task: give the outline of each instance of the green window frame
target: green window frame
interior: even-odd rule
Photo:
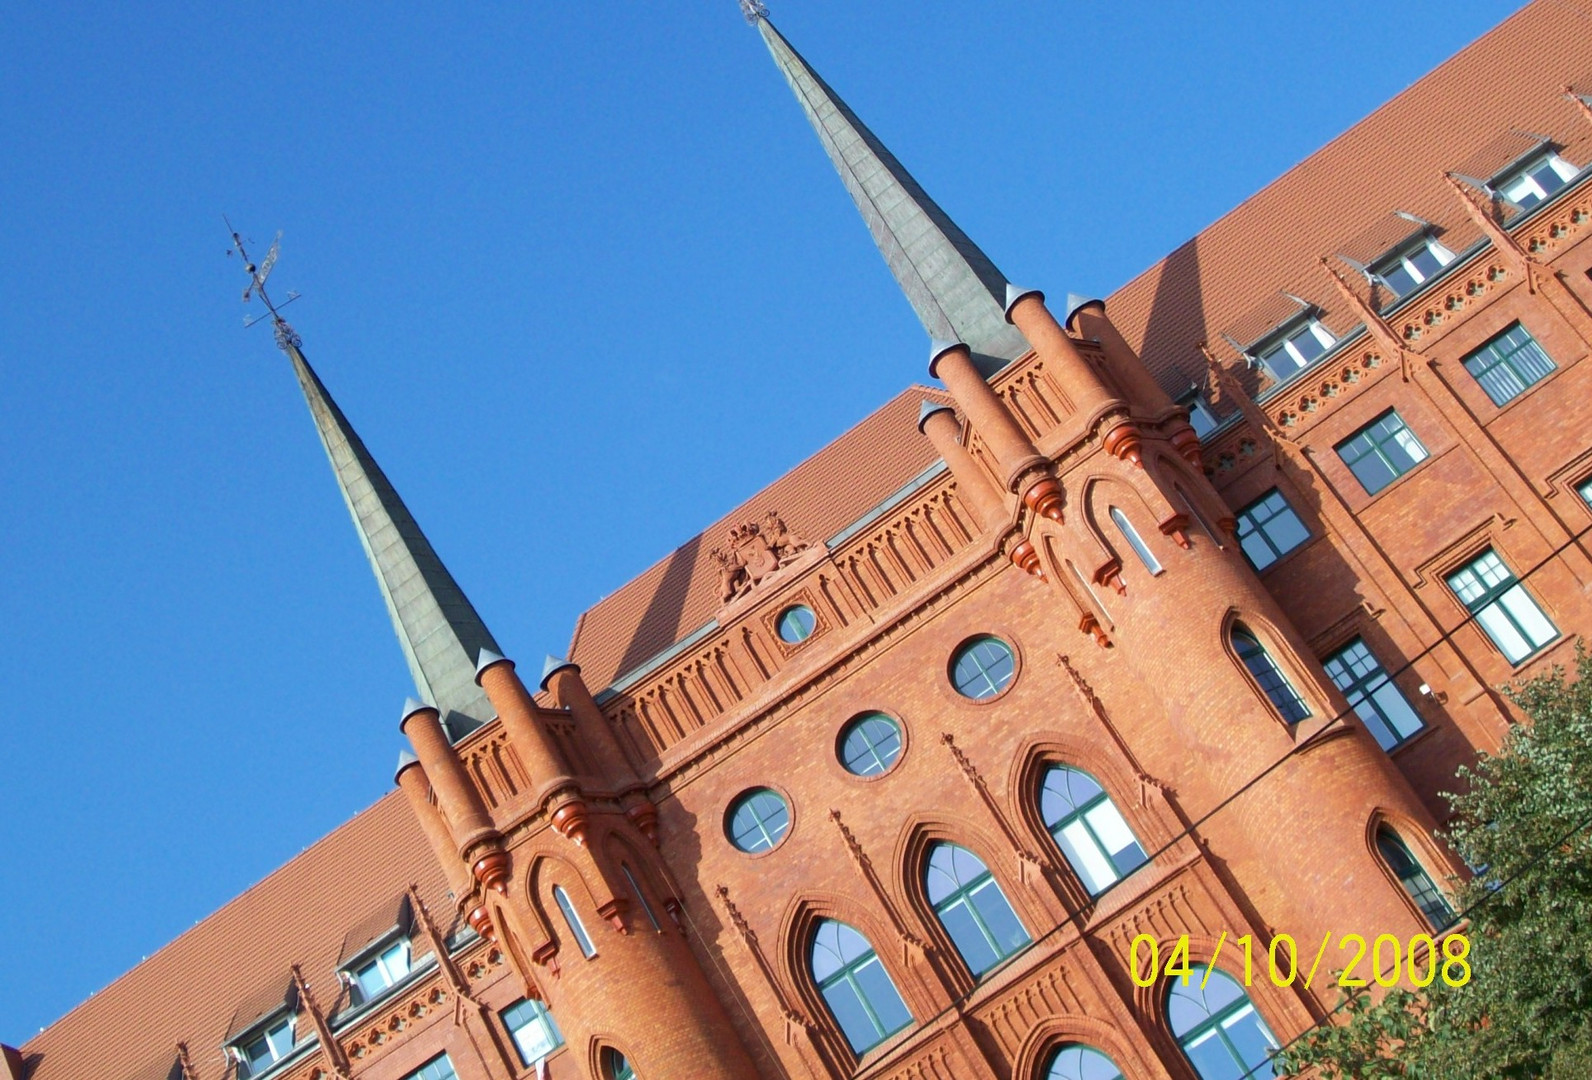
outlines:
[[[752,854],[775,848],[787,833],[790,823],[789,809],[783,797],[771,789],[765,787],[753,789],[743,794],[732,803],[727,818],[727,833],[732,844],[741,851]]]
[[[1280,1045],[1239,983],[1224,971],[1196,963],[1187,979],[1171,979],[1167,1002],[1168,1021],[1183,1053],[1201,1080],[1254,1080],[1277,1076],[1273,1056]]]
[[[890,770],[899,758],[903,748],[902,732],[899,725],[890,717],[882,713],[873,712],[861,715],[850,721],[841,732],[839,755],[844,768],[854,775],[863,777],[881,775]]]
[[[912,1024],[913,1017],[875,951],[865,937],[853,927],[834,919],[823,919],[817,924],[809,954],[810,971],[825,1004],[853,1050],[859,1057]]]
[[[500,1011],[499,1016],[508,1032],[523,1065],[530,1067],[563,1045],[565,1041],[556,1023],[543,1002],[523,998]]]
[[[996,696],[1009,684],[1015,673],[1015,653],[1005,641],[990,635],[981,635],[970,640],[957,649],[953,655],[951,667],[951,681],[960,694],[975,700]]]
[[[947,842],[939,842],[931,849],[925,872],[925,892],[935,914],[973,975],[981,976],[1024,947],[1032,940],[985,863],[965,847]]]
[[[1518,579],[1490,547],[1446,579],[1450,588],[1510,663],[1517,666],[1557,639],[1559,631]]]
[[[1242,626],[1235,626],[1231,632],[1231,639],[1235,652],[1278,713],[1289,723],[1296,723],[1310,716],[1311,712],[1307,704],[1269,652],[1253,634]]]
[[[1375,495],[1430,456],[1428,451],[1406,424],[1396,409],[1389,409],[1354,434],[1336,445],[1335,450],[1368,494]]]
[[[1441,931],[1456,922],[1456,916],[1448,900],[1399,836],[1389,827],[1383,826],[1378,829],[1376,840],[1379,852],[1400,883],[1432,928]]]
[[[1124,1080],[1122,1072],[1110,1057],[1096,1048],[1083,1044],[1072,1043],[1061,1046],[1052,1053],[1043,1074],[1043,1080]]]
[[[1076,875],[1091,895],[1097,897],[1148,861],[1144,847],[1101,784],[1090,774],[1067,764],[1049,766],[1041,781],[1039,799],[1041,818]]]
[[[1503,406],[1556,370],[1556,365],[1543,348],[1521,324],[1517,321],[1463,359],[1462,364],[1487,394],[1495,406]]]
[[[1363,640],[1357,637],[1324,660],[1323,666],[1334,683],[1345,695],[1364,724],[1384,751],[1391,751],[1424,729],[1424,723]]]
[[[1241,549],[1256,571],[1264,570],[1290,552],[1308,542],[1312,535],[1279,489],[1273,488],[1235,514],[1237,538]]]
[[[448,1054],[444,1053],[432,1059],[415,1071],[407,1075],[403,1080],[457,1080],[457,1075]]]

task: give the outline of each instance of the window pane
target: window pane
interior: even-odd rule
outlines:
[[[1475,614],[1478,623],[1511,663],[1517,663],[1529,656],[1533,649],[1501,608],[1492,603]]]
[[[1122,1074],[1108,1056],[1091,1047],[1075,1044],[1062,1047],[1054,1053],[1043,1080],[1122,1080]]]
[[[941,921],[969,969],[975,976],[981,975],[995,965],[1002,957],[987,939],[974,916],[966,899],[960,899],[938,910]]]
[[[873,957],[856,968],[856,980],[882,1028],[878,1041],[900,1030],[911,1022],[912,1018],[883,965],[877,958]]]
[[[1274,707],[1288,723],[1294,723],[1311,715],[1308,707],[1268,652],[1251,633],[1236,627],[1231,634],[1231,641],[1237,654]]]
[[[1540,648],[1556,638],[1558,634],[1556,627],[1548,619],[1521,585],[1517,584],[1502,594],[1497,602],[1508,614],[1534,649]]]
[[[1084,817],[1113,863],[1119,874],[1125,874],[1145,861],[1144,852],[1117,808],[1107,799],[1086,813]]]
[[[1314,331],[1312,327],[1308,327],[1291,338],[1290,342],[1297,354],[1302,366],[1314,360],[1325,352],[1326,345]]]
[[[1111,518],[1139,559],[1152,575],[1161,573],[1162,569],[1160,564],[1126,516],[1119,508],[1111,507],[1109,513]]]
[[[513,1039],[523,1064],[530,1066],[563,1044],[563,1039],[550,1015],[541,1003],[526,999],[522,1000],[502,1011],[501,1016],[506,1027]]]
[[[783,798],[771,789],[762,788],[746,793],[733,804],[730,812],[729,831],[731,842],[742,851],[752,853],[772,848],[779,842],[789,827],[789,812]]]
[[[860,996],[861,990],[850,981],[843,981],[822,990],[823,996],[835,1019],[854,1051],[860,1054],[880,1041],[879,1031],[864,1005]]]
[[[1501,406],[1555,370],[1552,360],[1520,323],[1516,322],[1476,351],[1464,358],[1463,365],[1485,390],[1494,404]]]
[[[887,771],[902,751],[901,730],[891,718],[875,713],[856,719],[849,724],[843,733],[841,755],[843,764],[848,771],[860,776],[876,775]]]
[[[992,880],[972,890],[971,901],[985,927],[993,938],[997,949],[1003,958],[1029,943],[1031,939],[996,882]]]
[[[1437,274],[1441,269],[1443,264],[1427,244],[1423,242],[1418,248],[1408,254],[1406,258],[1420,276],[1423,281]]]
[[[1423,723],[1363,641],[1357,638],[1324,661],[1324,667],[1336,686],[1342,690],[1359,716],[1384,750],[1390,750],[1422,727]]]
[[[1310,538],[1309,532],[1280,491],[1273,489],[1259,499],[1240,510],[1236,516],[1239,543],[1247,558],[1257,570],[1263,569]]]
[[[1398,261],[1381,274],[1383,280],[1391,292],[1397,297],[1401,297],[1413,290],[1420,283],[1416,276],[1404,265],[1403,261]]]
[[[596,950],[570,900],[565,891],[559,886],[554,886],[552,891],[555,899],[576,942],[582,952],[588,959],[596,955]]]
[[[1118,876],[1114,868],[1097,844],[1080,817],[1066,826],[1057,835],[1057,839],[1068,860],[1091,894],[1098,894],[1116,881]]]

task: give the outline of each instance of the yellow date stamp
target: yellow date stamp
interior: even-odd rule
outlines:
[[[1337,986],[1352,989],[1375,984],[1391,989],[1405,977],[1417,988],[1429,987],[1439,976],[1450,987],[1464,986],[1471,980],[1470,942],[1463,933],[1451,933],[1439,941],[1429,934],[1417,934],[1405,940],[1391,934],[1381,934],[1369,941],[1358,933],[1341,934],[1329,969],[1338,971]],[[1180,978],[1186,987],[1197,974],[1202,990],[1230,937],[1223,931],[1207,963],[1196,965],[1190,961],[1190,937],[1186,934],[1166,943],[1148,933],[1133,938],[1129,956],[1132,981],[1139,987],[1149,987],[1163,979]],[[1274,986],[1291,987],[1303,975],[1303,986],[1310,989],[1333,943],[1334,933],[1327,933],[1305,971],[1301,971],[1301,954],[1292,935],[1277,934],[1258,956],[1252,934],[1231,939],[1233,947],[1243,952],[1243,986],[1251,987],[1258,967],[1264,968]]]

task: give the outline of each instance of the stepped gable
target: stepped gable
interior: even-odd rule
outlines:
[[[395,790],[350,820],[68,1013],[20,1048],[25,1060],[39,1059],[28,1080],[79,1080],[83,1077],[133,1077],[174,1059],[176,1042],[185,1042],[202,1076],[214,1076],[230,1026],[258,1018],[238,1016],[269,996],[281,999],[290,981],[290,965],[298,963],[318,1000],[329,1009],[342,998],[334,973],[347,935],[369,921],[374,900],[399,894],[413,881],[438,919],[445,919],[453,910],[442,873],[404,797]]]
[[[1326,324],[1340,335],[1357,324],[1317,263],[1321,256],[1344,252],[1361,237],[1375,232],[1399,209],[1439,225],[1444,244],[1458,254],[1479,235],[1440,176],[1445,171],[1463,172],[1481,156],[1492,159],[1511,130],[1547,136],[1564,146],[1563,155],[1579,166],[1592,161],[1592,127],[1562,92],[1567,83],[1583,93],[1592,92],[1592,1],[1567,0],[1556,4],[1532,4],[1505,21],[1111,295],[1107,305],[1114,322],[1174,398],[1205,378],[1205,366],[1195,347],[1204,339],[1225,356],[1232,348],[1220,339],[1281,290],[1314,302],[1326,311]]]
[[[717,568],[710,555],[730,528],[778,510],[791,529],[817,545],[872,510],[938,459],[933,447],[915,427],[922,398],[950,402],[944,391],[919,385],[909,388],[586,612],[577,623],[568,655],[596,692],[709,621],[720,606]]]

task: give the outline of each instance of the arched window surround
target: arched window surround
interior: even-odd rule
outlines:
[[[1365,837],[1368,852],[1392,889],[1408,909],[1413,920],[1426,932],[1439,939],[1465,925],[1454,902],[1449,880],[1453,873],[1451,862],[1420,825],[1400,814],[1379,807],[1368,820]],[[1457,918],[1447,926],[1434,927],[1426,914],[1415,901],[1383,854],[1378,843],[1378,834],[1385,829],[1392,832],[1441,894]]]
[[[929,901],[925,877],[930,852],[937,844],[950,843],[966,849],[982,861],[1031,939],[1039,937],[1035,927],[1048,927],[1067,917],[1065,907],[1050,908],[1032,886],[1014,878],[1011,872],[1015,853],[1012,843],[969,821],[953,821],[921,814],[912,816],[902,830],[891,863],[897,870],[895,885],[906,898],[906,906],[918,926],[911,928],[933,942],[949,963],[940,966],[946,979],[959,994],[968,992],[980,981],[968,968],[954,942]],[[1006,956],[996,968],[1012,959]]]
[[[938,672],[933,681],[941,698],[959,707],[982,709],[1004,702],[1023,681],[1025,666],[1025,647],[1021,636],[1009,624],[996,620],[961,627],[958,635],[943,642]],[[1010,679],[997,693],[983,698],[969,698],[958,691],[952,680],[952,657],[969,642],[982,637],[994,637],[1005,643],[1012,652],[1014,667]],[[901,717],[893,708],[883,707],[878,710],[900,721]]]
[[[613,1075],[609,1070],[610,1051],[619,1054],[628,1062],[638,1078],[644,1075],[643,1071],[636,1068],[636,1059],[631,1050],[618,1036],[609,1032],[600,1032],[593,1035],[588,1042],[588,1074],[607,1080]]]
[[[1007,811],[1012,821],[1021,823],[1020,833],[1028,849],[1057,868],[1070,911],[1093,906],[1099,898],[1090,894],[1059,849],[1043,817],[1038,796],[1045,773],[1054,765],[1067,765],[1092,775],[1123,815],[1152,863],[1157,853],[1180,834],[1181,827],[1163,789],[1140,779],[1127,761],[1102,750],[1100,743],[1060,733],[1046,733],[1031,739],[1019,749],[1007,780]]]
[[[779,978],[794,991],[792,998],[800,1003],[801,1011],[816,1023],[821,1053],[839,1069],[849,1070],[859,1059],[830,1011],[810,970],[809,955],[818,925],[828,919],[846,923],[866,938],[915,1021],[879,1045],[885,1047],[905,1036],[937,1011],[938,995],[928,988],[940,981],[922,969],[875,903],[863,903],[838,893],[812,891],[792,899],[781,922],[777,965]]]
[[[560,856],[544,853],[536,857],[527,876],[527,891],[541,941],[532,945],[533,960],[547,951],[555,958],[554,963],[594,960],[601,954],[602,936],[605,929],[613,929],[610,920],[616,910],[615,897],[600,898],[592,891],[585,878],[568,862]],[[585,956],[554,896],[554,886],[562,888],[581,920],[582,927],[598,953],[590,958]]]
[[[1161,1066],[1146,1061],[1139,1047],[1125,1038],[1122,1031],[1108,1023],[1089,1016],[1064,1014],[1044,1018],[1033,1027],[1019,1047],[1013,1061],[1012,1076],[1026,1080],[1040,1080],[1052,1054],[1064,1045],[1083,1044],[1094,1048],[1110,1057],[1127,1078],[1162,1075]]]
[[[1220,627],[1221,646],[1238,674],[1254,693],[1257,703],[1278,726],[1289,732],[1296,732],[1312,724],[1320,724],[1331,719],[1335,711],[1328,708],[1318,692],[1320,681],[1301,661],[1270,622],[1251,613],[1232,608],[1225,614]],[[1308,711],[1308,715],[1299,720],[1291,721],[1284,717],[1239,653],[1233,637],[1235,631],[1251,636],[1262,648]]]

